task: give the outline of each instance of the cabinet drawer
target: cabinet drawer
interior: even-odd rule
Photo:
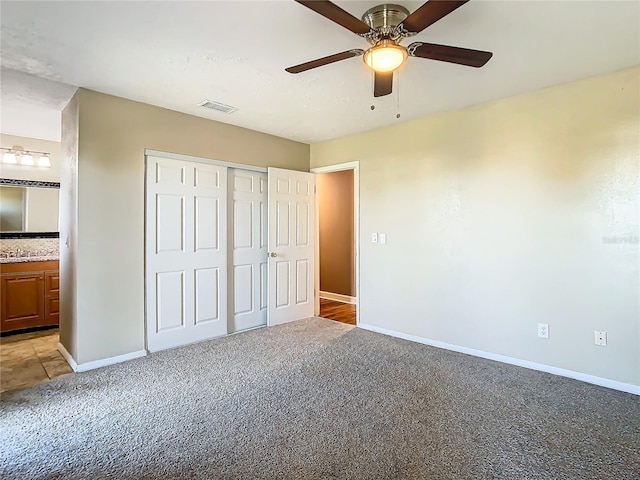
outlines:
[[[45,301],[45,324],[50,325],[54,325],[59,323],[59,298],[47,298]]]
[[[59,298],[59,272],[45,272],[45,290],[47,298]]]

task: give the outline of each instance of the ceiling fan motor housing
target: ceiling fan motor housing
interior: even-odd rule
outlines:
[[[394,28],[407,18],[410,12],[404,6],[393,4],[383,4],[373,7],[365,12],[362,17],[362,21],[369,25],[372,29],[376,29],[386,27]]]
[[[408,16],[410,12],[403,6],[395,4],[383,4],[374,7],[366,11],[362,17],[362,21],[367,24],[370,28],[376,32],[376,35],[370,36],[369,41],[375,43],[380,40],[386,38],[396,40],[399,36],[397,26],[401,24]]]

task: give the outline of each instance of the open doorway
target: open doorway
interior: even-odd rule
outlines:
[[[59,216],[61,143],[56,141],[2,134],[2,185],[0,189],[0,340],[0,359],[2,363],[2,374],[0,378],[0,392],[31,386],[72,372],[71,368],[58,349],[59,342],[60,266]]]
[[[358,163],[351,163],[319,168],[311,170],[316,174],[317,201],[316,284],[316,314],[325,318],[353,325],[357,325],[358,281],[357,235],[358,215]]]

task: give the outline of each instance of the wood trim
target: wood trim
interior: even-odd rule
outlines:
[[[359,168],[359,164],[358,160],[353,162],[348,162],[340,164],[311,168],[309,172],[316,173],[329,173],[346,170],[355,170]]]
[[[208,164],[231,168],[241,169],[266,173],[268,168],[264,167],[261,167],[218,160],[181,154],[158,151],[150,149],[145,149],[145,157],[157,157],[169,159]]]
[[[311,173],[327,173],[351,169],[354,171],[354,198],[355,252],[356,284],[356,324],[359,325],[360,321],[360,311],[358,298],[360,297],[360,198],[359,161],[354,161],[320,167],[309,168]],[[319,268],[315,268],[315,314],[319,316],[320,310],[320,301],[317,292],[319,292],[320,284]],[[316,237],[315,244],[315,260],[316,266],[319,265],[319,232],[317,220],[319,216],[316,210],[316,218],[315,233]],[[318,208],[316,201],[316,209]]]
[[[59,271],[59,260],[50,260],[48,261],[36,261],[32,262],[26,261],[22,262],[2,263],[0,265],[0,274],[27,273],[50,271]]]
[[[325,299],[337,301],[343,303],[353,304],[357,304],[357,298],[350,296],[331,292],[319,291],[318,294],[319,298],[323,298]]]

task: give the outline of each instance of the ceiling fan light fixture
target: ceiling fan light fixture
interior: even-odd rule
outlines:
[[[407,49],[397,44],[390,40],[382,40],[373,47],[366,51],[363,58],[365,63],[373,70],[381,73],[394,71],[402,65],[407,57]]]

